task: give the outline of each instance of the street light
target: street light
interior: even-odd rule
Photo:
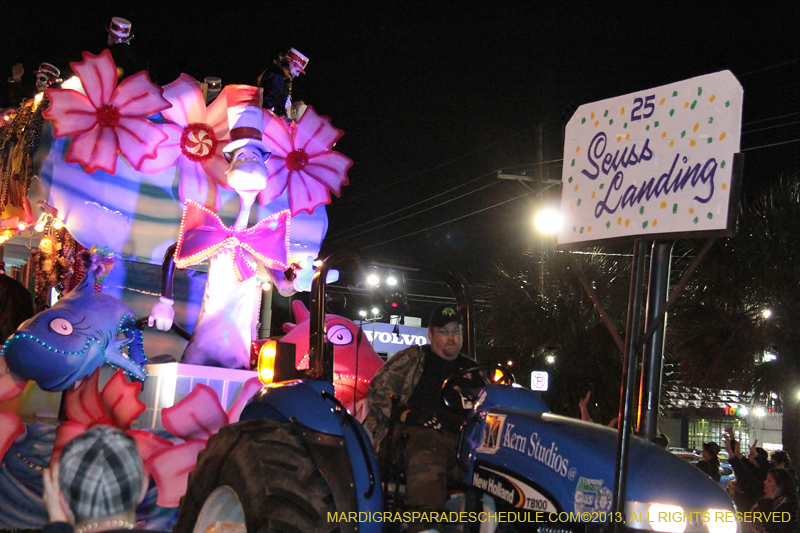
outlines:
[[[558,232],[562,224],[562,218],[560,212],[554,208],[546,207],[537,212],[534,219],[534,227],[539,233],[546,234],[554,234]]]
[[[378,272],[373,272],[367,276],[367,283],[370,287],[374,288],[378,286],[380,283],[380,278],[377,273]]]

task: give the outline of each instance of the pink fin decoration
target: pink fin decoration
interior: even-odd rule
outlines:
[[[149,468],[154,478],[158,488],[158,495],[157,504],[163,507],[177,507],[186,491],[189,473],[195,468],[197,461],[197,455],[206,447],[206,439],[193,439],[155,453],[148,462]]]
[[[228,416],[223,409],[215,392],[205,384],[197,384],[189,394],[174,406],[162,409],[161,414],[164,428],[172,434],[185,440],[202,438],[206,439],[217,432],[220,428],[228,423]]]
[[[258,391],[263,387],[258,377],[253,377],[244,383],[242,390],[238,398],[231,406],[227,413],[229,422],[230,424],[238,422],[247,401]]]
[[[8,450],[17,438],[25,434],[25,428],[21,419],[15,414],[7,412],[0,412],[0,462],[1,464]]]
[[[74,390],[66,392],[65,397],[65,412],[68,420],[75,423],[79,423],[84,425],[105,424],[112,425],[112,420],[110,414],[105,408],[98,390],[98,384],[100,369],[98,368],[90,377],[82,381],[80,385]]]
[[[143,382],[137,380],[133,382],[128,382],[121,371],[117,371],[104,387],[101,395],[104,406],[108,409],[116,427],[123,428],[129,428],[133,422],[146,408],[146,404],[138,399],[138,396],[142,390]]]

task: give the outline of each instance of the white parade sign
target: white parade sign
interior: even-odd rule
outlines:
[[[734,173],[734,154],[739,153],[743,88],[730,71],[722,71],[663,86],[584,105],[578,108],[566,127],[563,170],[561,211],[564,222],[558,236],[559,245],[640,236],[653,237],[701,232],[711,235],[729,234],[732,230],[738,177]]]

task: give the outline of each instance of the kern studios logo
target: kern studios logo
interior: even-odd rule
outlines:
[[[492,454],[496,453],[499,448],[501,442],[502,432],[506,417],[505,415],[495,414],[489,414],[486,415],[481,444],[476,450],[478,452]]]

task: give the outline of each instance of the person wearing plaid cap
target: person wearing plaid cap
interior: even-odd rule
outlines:
[[[101,531],[132,531],[135,526],[135,508],[142,499],[146,488],[141,457],[133,439],[120,430],[109,426],[97,425],[73,439],[64,448],[59,462],[43,472],[44,498],[50,521],[42,530],[46,533],[81,533]]]

